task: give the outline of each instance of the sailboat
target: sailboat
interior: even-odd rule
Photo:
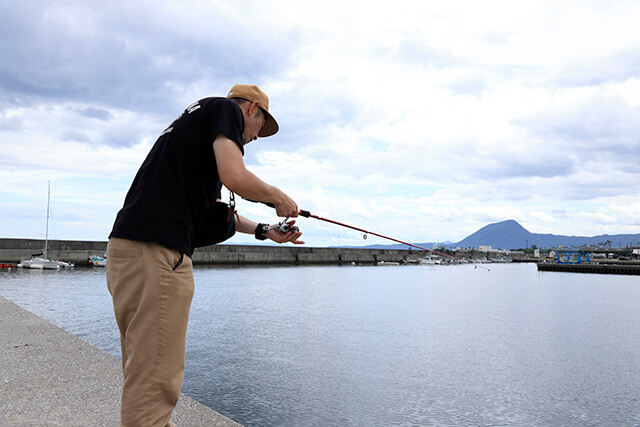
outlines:
[[[42,269],[50,269],[73,268],[74,264],[68,262],[62,261],[49,260],[47,257],[48,253],[48,229],[50,205],[50,180],[48,184],[47,220],[46,223],[45,246],[42,254],[32,255],[32,258],[28,260],[23,260],[16,266],[21,268]]]

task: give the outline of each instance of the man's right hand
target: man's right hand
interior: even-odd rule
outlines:
[[[281,192],[281,200],[274,202],[274,208],[275,206],[277,216],[282,217],[289,217],[296,218],[299,214],[299,210],[297,205],[294,200],[289,197],[285,193]]]

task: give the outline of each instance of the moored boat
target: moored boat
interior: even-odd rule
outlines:
[[[62,268],[73,268],[74,264],[69,262],[53,260],[49,260],[47,257],[48,249],[48,227],[49,221],[50,199],[50,183],[49,181],[48,190],[47,214],[45,240],[45,246],[42,254],[32,255],[31,259],[25,260],[21,260],[21,262],[16,266],[20,268],[41,269],[49,269],[56,270]]]
[[[106,266],[106,255],[105,257],[95,256],[91,256],[88,261],[89,263],[90,264],[94,266]]]

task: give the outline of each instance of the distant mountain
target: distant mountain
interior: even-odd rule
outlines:
[[[590,237],[532,233],[527,230],[514,220],[507,220],[485,226],[459,242],[443,244],[447,248],[476,248],[480,246],[490,246],[495,249],[516,249],[529,248],[535,245],[539,248],[553,248],[561,246],[567,248],[578,248],[585,245],[609,246],[615,248],[630,246],[640,246],[640,234],[599,235]],[[387,248],[391,249],[406,248],[406,245],[393,244],[395,245],[377,245],[367,246],[371,248]],[[416,245],[429,249],[433,248],[434,243],[416,243]]]
[[[451,245],[453,247],[472,248],[480,246],[490,246],[493,248],[507,249],[522,248],[529,246],[529,240],[534,238],[532,233],[531,233],[514,220],[508,220],[501,222],[487,225],[459,242]],[[536,244],[532,239],[530,244]]]
[[[509,220],[487,225],[461,241],[447,246],[451,247],[474,248],[482,245],[500,249],[514,249],[531,247],[535,245],[540,248],[550,248],[562,246],[569,248],[573,247],[578,248],[585,245],[608,245],[613,248],[640,245],[640,234],[599,235],[590,237],[532,233],[527,230],[514,220]]]

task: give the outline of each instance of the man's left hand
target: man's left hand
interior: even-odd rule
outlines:
[[[266,237],[275,242],[280,244],[290,242],[294,244],[303,244],[306,242],[298,240],[301,236],[303,232],[297,231],[290,231],[286,233],[281,232],[278,227],[276,227],[265,233]],[[287,222],[290,228],[294,226],[295,220]]]

